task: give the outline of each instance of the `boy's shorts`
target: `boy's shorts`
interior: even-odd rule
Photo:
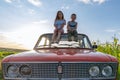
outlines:
[[[72,31],[69,31],[68,29],[68,40],[71,41],[72,41],[72,37],[74,37],[74,41],[78,41],[78,34],[76,30]]]

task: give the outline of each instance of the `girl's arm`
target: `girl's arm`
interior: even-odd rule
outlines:
[[[55,20],[54,25],[55,29],[57,29],[56,21]]]
[[[60,29],[63,29],[64,27],[65,24],[66,26],[66,21],[65,19],[63,24],[62,24]]]

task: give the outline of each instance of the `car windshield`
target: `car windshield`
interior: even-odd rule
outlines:
[[[35,49],[44,48],[92,48],[91,44],[87,36],[83,34],[78,34],[78,41],[77,42],[73,41],[68,41],[68,35],[66,34],[62,34],[60,40],[58,44],[52,44],[51,42],[52,38],[52,34],[45,34],[41,36],[35,46]]]

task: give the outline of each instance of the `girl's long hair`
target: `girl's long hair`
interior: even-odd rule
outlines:
[[[59,13],[62,13],[62,19],[64,19],[64,15],[62,11],[58,11],[56,16],[55,21],[59,19]]]

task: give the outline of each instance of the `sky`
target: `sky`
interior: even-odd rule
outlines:
[[[120,38],[120,0],[0,0],[0,47],[17,48],[23,48],[32,49],[40,35],[46,33],[53,33],[54,28],[53,23],[54,25],[54,20],[56,16],[57,11],[59,10],[63,11],[65,18],[66,22],[70,20],[70,15],[73,13],[77,14],[77,18],[76,20],[78,23],[78,31],[79,33],[83,33],[88,35],[91,41],[96,41],[98,40],[102,42],[103,43],[107,41],[110,42],[113,40],[113,36],[115,35],[119,40]],[[66,33],[66,25],[64,28],[64,29]]]

